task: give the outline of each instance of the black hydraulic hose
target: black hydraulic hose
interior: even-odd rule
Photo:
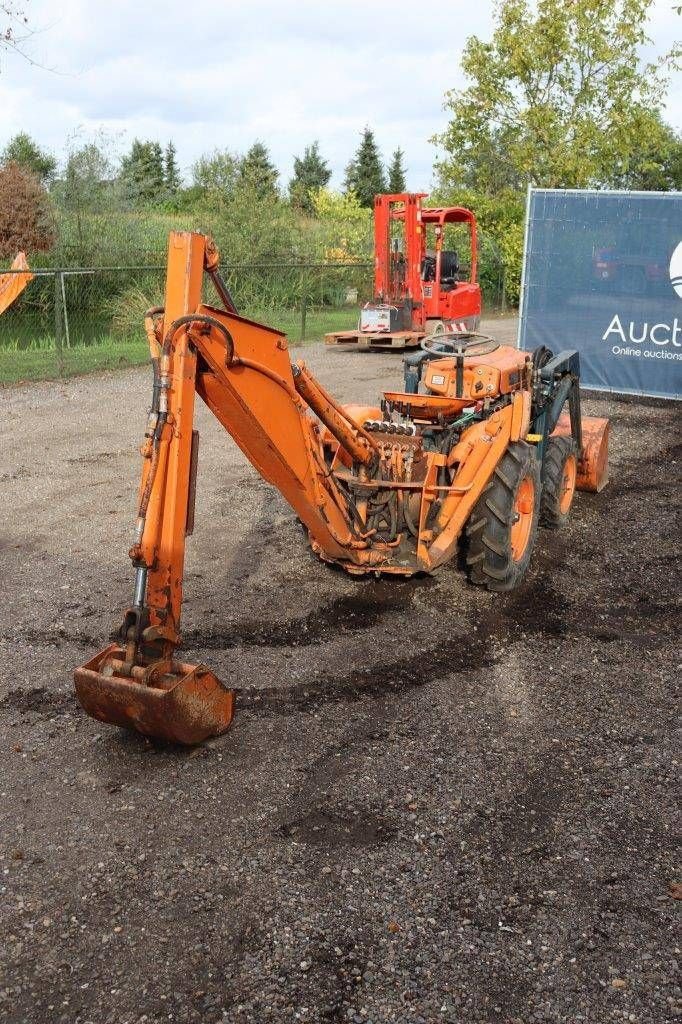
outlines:
[[[170,349],[176,333],[182,327],[191,323],[203,323],[215,328],[224,338],[228,352],[225,365],[230,365],[234,358],[234,342],[231,333],[220,321],[213,317],[203,314],[194,313],[181,316],[171,323],[164,338],[161,351],[162,357],[167,358],[170,353]]]
[[[456,379],[455,396],[460,399],[463,395],[463,382],[464,360],[463,353],[459,350],[456,354]]]
[[[151,361],[152,362],[153,376],[153,386],[151,410],[153,414],[159,413],[161,388],[160,367],[160,361],[158,357],[153,357]]]
[[[398,518],[397,501],[397,491],[393,491],[389,498],[389,533],[391,540],[394,540],[397,535]]]

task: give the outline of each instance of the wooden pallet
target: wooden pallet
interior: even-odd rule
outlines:
[[[351,346],[361,349],[373,349],[377,350],[390,349],[405,349],[418,347],[425,334],[420,332],[410,331],[405,331],[389,333],[367,333],[356,331],[326,333],[324,337],[325,344],[331,346]]]

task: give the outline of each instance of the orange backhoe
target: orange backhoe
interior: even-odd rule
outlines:
[[[153,395],[144,442],[138,516],[130,555],[135,571],[134,600],[124,615],[119,639],[75,671],[76,692],[85,710],[97,719],[171,741],[191,744],[227,730],[233,713],[233,694],[206,666],[181,663],[174,656],[179,643],[185,543],[193,528],[198,434],[193,428],[194,399],[198,393],[262,476],[279,489],[304,524],[315,553],[354,574],[383,573],[405,576],[436,570],[461,550],[472,582],[503,592],[518,586],[529,563],[539,520],[559,527],[568,517],[575,489],[599,490],[607,478],[608,420],[581,417],[578,353],[539,349],[531,355],[481,337],[423,339],[421,351],[406,357],[405,390],[386,392],[377,407],[341,406],[300,362],[291,363],[283,333],[239,316],[218,268],[218,251],[206,235],[182,232],[170,234],[164,308],[151,309],[145,319],[154,372]],[[211,278],[224,309],[202,304],[203,272]]]
[[[25,253],[19,252],[11,264],[10,272],[0,274],[0,315],[4,312],[19,296],[34,277],[29,269]]]

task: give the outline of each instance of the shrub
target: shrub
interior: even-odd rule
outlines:
[[[9,162],[0,171],[0,257],[5,258],[13,256],[21,250],[31,253],[48,250],[53,246],[56,236],[55,221],[47,192],[34,174],[13,162]]]

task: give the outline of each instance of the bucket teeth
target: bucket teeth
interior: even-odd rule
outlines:
[[[178,744],[193,745],[226,731],[232,720],[234,694],[206,666],[173,662],[170,670],[147,684],[129,676],[117,675],[111,663],[121,663],[125,656],[124,650],[117,644],[112,644],[74,672],[76,694],[85,711],[97,720],[137,731],[147,736]]]

